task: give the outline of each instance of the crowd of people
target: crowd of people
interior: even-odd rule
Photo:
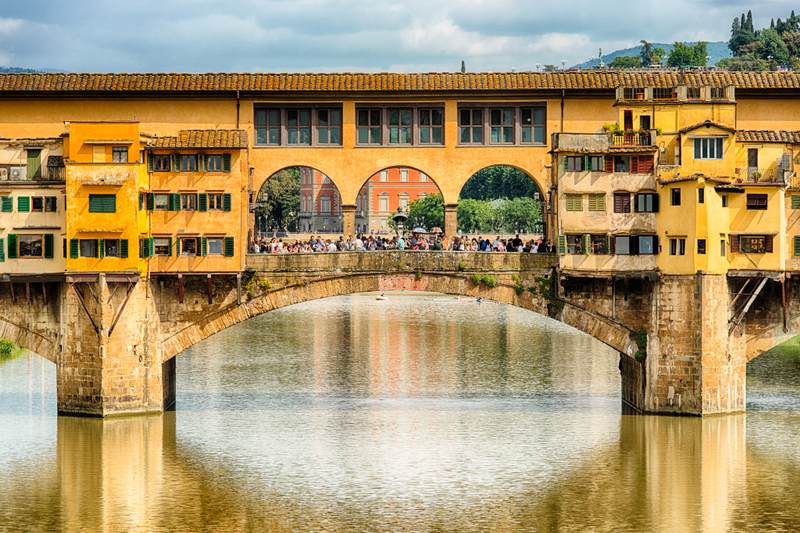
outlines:
[[[264,237],[255,239],[250,248],[250,253],[320,253],[353,251],[357,252],[391,250],[428,251],[471,251],[490,252],[555,253],[555,249],[550,241],[545,241],[541,238],[524,241],[518,234],[512,238],[502,238],[498,235],[495,239],[479,237],[456,236],[451,239],[442,234],[413,234],[409,237],[388,237],[368,235],[359,235],[352,237],[324,238],[320,236],[312,236],[307,240],[290,241],[275,237],[269,238]]]

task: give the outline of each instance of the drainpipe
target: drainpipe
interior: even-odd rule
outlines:
[[[237,88],[236,93],[236,129],[240,129],[240,92]]]

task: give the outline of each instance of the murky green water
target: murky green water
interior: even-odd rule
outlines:
[[[386,302],[364,295],[313,302],[278,311],[221,333],[178,358],[178,411],[167,415],[100,420],[55,417],[55,367],[36,356],[25,356],[0,366],[0,531],[518,531],[541,530],[646,531],[800,530],[800,350],[780,350],[757,359],[750,370],[748,414],[704,419],[622,416],[616,354],[590,338],[523,310],[454,297],[393,295]]]

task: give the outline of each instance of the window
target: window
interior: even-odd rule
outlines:
[[[286,122],[287,144],[292,145],[311,145],[311,137],[310,118],[311,110],[307,109],[286,109]]]
[[[681,204],[681,190],[678,188],[675,188],[671,189],[671,205],[674,206],[680,206]]]
[[[153,193],[153,209],[157,211],[165,211],[169,210],[169,193]]]
[[[400,181],[403,182],[408,182],[408,170],[406,169],[401,169],[399,173],[400,175]]]
[[[636,200],[635,211],[642,213],[653,213],[658,212],[658,193],[637,193],[635,196]]]
[[[566,252],[569,254],[583,254],[583,235],[566,235]]]
[[[441,108],[434,108],[432,109],[419,109],[419,144],[443,144],[443,112]]]
[[[223,202],[224,193],[207,193],[208,205],[208,210],[220,211],[224,209]]]
[[[401,193],[398,198],[399,206],[401,209],[405,210],[408,208],[409,202],[409,197],[408,193]]]
[[[427,197],[428,195],[428,193],[426,192],[420,192],[418,195],[418,199],[423,199]]]
[[[721,239],[720,242],[720,253],[721,257],[725,257],[726,255],[726,241],[725,239]]]
[[[626,192],[615,192],[614,195],[614,213],[631,213],[631,197],[630,193]]]
[[[185,237],[179,239],[180,243],[180,256],[194,256],[198,255],[197,238],[193,237]]]
[[[746,208],[749,210],[767,210],[768,206],[768,194],[746,194]]]
[[[631,237],[619,235],[614,237],[614,250],[617,255],[630,255],[630,243]]]
[[[706,239],[697,239],[697,253],[700,255],[705,255],[706,253]]]
[[[496,108],[490,110],[490,142],[494,144],[510,144],[514,142],[514,120],[515,110],[512,108]]]
[[[388,180],[388,171],[386,170],[384,170],[380,172],[380,181],[383,182],[387,182]]]
[[[602,172],[605,171],[605,156],[590,156],[590,171],[598,171]]]
[[[170,172],[170,156],[161,154],[151,154],[150,157],[151,166],[151,170],[157,172]]]
[[[638,241],[638,254],[643,255],[653,255],[657,253],[657,237],[653,235],[640,235],[637,237]]]
[[[388,194],[386,193],[381,193],[380,197],[379,198],[379,211],[384,213],[389,211],[389,201]]]
[[[738,235],[739,248],[742,253],[754,253],[759,254],[772,252],[772,248],[773,236],[761,235]],[[733,239],[737,239],[734,235]]]
[[[381,130],[382,126],[381,116],[382,112],[381,109],[359,109],[357,113],[357,122],[358,144],[381,144],[382,140]]]
[[[605,194],[599,193],[588,194],[588,210],[596,212],[604,212],[606,209]]]
[[[340,109],[332,108],[334,109],[321,109],[317,110],[317,143],[324,145],[341,145],[342,113]]]
[[[223,238],[219,237],[208,237],[207,240],[207,255],[223,255]]]
[[[106,239],[100,242],[103,242],[103,255],[106,257],[121,257],[120,240],[116,239]]]
[[[687,87],[687,99],[700,99],[701,97],[701,88],[699,87]]]
[[[413,110],[410,108],[390,108],[387,110],[388,118],[388,133],[389,137],[388,142],[391,144],[412,144],[412,124]]]
[[[281,110],[274,108],[263,108],[255,110],[255,117],[256,145],[280,145],[281,141]]]
[[[703,188],[699,188],[701,189],[698,189],[698,203],[703,204],[704,202],[704,194],[705,190]]]
[[[685,255],[686,247],[686,238],[670,238],[669,241],[670,251],[670,255],[674,256],[678,255],[682,256]]]
[[[591,253],[597,255],[607,255],[609,252],[609,244],[608,237],[604,234],[592,234],[590,237]]]
[[[461,109],[459,112],[459,139],[461,144],[483,144],[484,140],[483,125],[483,109]]]
[[[31,197],[31,212],[44,212],[44,197]]]
[[[116,213],[116,195],[112,194],[89,194],[89,213]]]
[[[545,144],[545,107],[537,107],[533,108],[520,108],[521,143]]]
[[[43,257],[43,235],[17,235],[18,245],[18,257],[22,258],[27,257]]]
[[[722,193],[721,198],[722,207],[728,207],[728,198],[727,194],[723,194]]]
[[[79,243],[80,257],[85,258],[93,258],[98,257],[98,241],[95,239],[80,239]]]
[[[167,237],[158,237],[154,239],[154,255],[159,256],[170,256],[171,254],[172,242],[171,238]]]
[[[713,99],[724,99],[726,98],[725,93],[725,88],[723,87],[710,87],[710,98]]]
[[[44,197],[44,202],[45,202],[44,206],[45,212],[57,212],[57,197],[52,196]]]
[[[331,210],[331,201],[329,196],[324,196],[320,197],[320,212],[324,214],[330,214]]]
[[[223,156],[218,154],[214,155],[206,155],[205,162],[205,170],[208,172],[223,172]]]
[[[197,156],[194,154],[179,154],[180,168],[180,172],[193,172],[197,171]]]
[[[112,147],[112,162],[117,163],[128,163],[128,147]]]
[[[422,182],[428,182],[428,176],[424,173],[420,173],[419,177],[419,181]]]
[[[583,156],[567,156],[566,159],[566,170],[569,172],[579,172],[584,170],[584,160]]]
[[[694,138],[694,159],[702,160],[705,159],[723,159],[723,142],[724,138],[720,137],[703,137],[703,138]]]
[[[630,158],[623,156],[614,156],[614,172],[624,173],[630,171]]]
[[[5,213],[13,211],[13,198],[9,195],[0,196],[0,211]]]
[[[571,194],[567,193],[565,196],[566,211],[582,211],[582,194]]]
[[[198,203],[198,197],[196,193],[180,193],[180,211],[196,211]]]

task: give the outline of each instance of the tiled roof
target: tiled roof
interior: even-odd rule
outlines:
[[[800,131],[774,130],[737,130],[736,135],[737,141],[742,142],[780,143],[789,143],[800,144]]]
[[[247,134],[245,130],[219,130],[209,129],[207,130],[180,130],[178,136],[155,137],[148,142],[148,146],[155,148],[173,149],[174,148],[247,148]]]
[[[724,130],[732,133],[736,130],[729,126],[722,124],[710,120],[706,120],[701,122],[688,126],[679,130],[679,133],[686,133],[704,127],[712,127]]]
[[[719,86],[733,85],[742,89],[800,89],[800,72],[771,72],[694,71],[682,72],[675,70],[576,70],[555,72],[439,73],[190,73],[38,73],[32,74],[16,73],[0,74],[0,92],[206,92],[229,91],[260,92],[381,92],[392,91],[415,92],[458,91],[517,91],[547,89],[613,89],[620,86],[632,87]]]

